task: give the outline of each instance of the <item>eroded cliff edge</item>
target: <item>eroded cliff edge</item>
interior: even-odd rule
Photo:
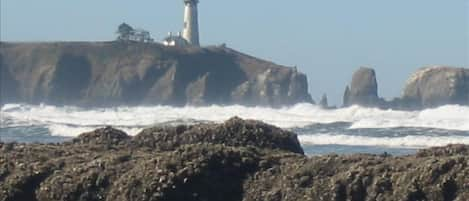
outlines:
[[[373,155],[361,154],[349,155],[305,156],[295,134],[260,122],[233,118],[221,124],[203,124],[188,126],[164,127],[149,128],[132,137],[122,132],[108,127],[81,135],[72,141],[59,144],[0,144],[0,201],[19,200],[44,201],[65,200],[76,201],[121,200],[220,201],[246,201],[263,200],[267,201],[326,200],[344,201],[349,200],[363,201],[367,200],[380,201],[403,200],[407,201],[422,200],[461,201],[469,199],[469,146],[455,145],[419,151],[416,155],[396,157],[385,155]]]
[[[118,42],[60,42],[56,43],[0,43],[1,91],[2,102],[17,102],[59,104],[94,106],[108,105],[154,105],[158,104],[171,105],[186,105],[233,104],[277,106],[313,101],[308,92],[307,78],[304,74],[296,71],[296,69],[278,65],[249,56],[225,47],[189,48],[166,47],[156,44],[126,43]]]

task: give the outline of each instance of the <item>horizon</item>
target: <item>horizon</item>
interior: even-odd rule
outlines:
[[[462,0],[443,2],[435,0],[427,1],[422,0],[409,2],[403,0],[379,3],[368,0],[342,3],[341,6],[331,2],[301,2],[304,4],[289,4],[278,2],[267,3],[243,1],[231,2],[219,2],[212,0],[202,0],[199,6],[200,39],[203,46],[226,43],[228,47],[280,65],[295,66],[308,77],[309,91],[316,103],[325,92],[331,104],[341,106],[344,88],[349,84],[353,72],[361,66],[371,67],[376,70],[380,96],[387,99],[399,96],[406,81],[415,70],[424,66],[441,65],[467,68],[469,64],[469,2]],[[135,27],[149,30],[156,41],[160,42],[169,31],[176,32],[182,29],[183,2],[158,2],[146,1],[140,4],[106,1],[95,2],[88,0],[78,2],[62,2],[58,0],[50,0],[37,2],[2,0],[0,4],[0,42],[62,42],[111,41],[115,39],[115,31],[120,23],[125,22]],[[103,12],[111,3],[115,12]],[[242,16],[235,10],[243,10]],[[232,9],[218,9],[230,6]],[[156,8],[156,12],[151,12],[152,8]],[[252,7],[246,7],[247,2]],[[263,12],[258,11],[263,7]]]

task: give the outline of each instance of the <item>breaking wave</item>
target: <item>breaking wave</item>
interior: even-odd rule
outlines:
[[[377,146],[381,147],[404,148],[421,148],[439,146],[444,146],[450,144],[469,144],[469,136],[426,136],[428,135],[420,136],[412,135],[400,137],[379,137],[361,136],[357,136],[329,134],[315,134],[311,135],[299,135],[299,139],[303,145],[337,145],[360,146]]]
[[[103,126],[113,126],[123,130],[132,135],[137,134],[141,129],[158,124],[191,124],[201,122],[221,122],[235,116],[247,119],[255,119],[287,129],[308,128],[312,125],[321,124],[332,124],[338,122],[347,122],[346,126],[341,131],[325,132],[313,129],[300,133],[299,138],[303,145],[320,144],[333,144],[359,146],[425,147],[432,146],[441,146],[453,143],[462,143],[469,144],[469,121],[469,106],[450,105],[419,111],[405,111],[385,110],[355,106],[332,110],[325,110],[311,104],[304,103],[278,109],[263,107],[248,107],[236,105],[231,106],[181,107],[160,106],[97,108],[88,109],[70,106],[60,107],[45,105],[7,104],[1,108],[1,128],[7,128],[38,126],[48,129],[51,135],[72,137],[84,132],[90,131]],[[366,131],[372,134],[364,136],[346,133],[347,130],[374,129],[378,130],[383,128],[425,128],[447,130],[449,135],[427,135],[423,132],[396,136],[391,135],[394,129],[390,129],[390,134],[383,136],[373,135],[373,131]],[[451,135],[451,131],[463,132],[463,135]]]

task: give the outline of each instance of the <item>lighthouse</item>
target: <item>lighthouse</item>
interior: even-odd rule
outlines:
[[[182,37],[191,45],[196,46],[200,46],[199,39],[198,18],[198,13],[197,8],[198,0],[184,0],[185,7],[184,12],[184,24]]]

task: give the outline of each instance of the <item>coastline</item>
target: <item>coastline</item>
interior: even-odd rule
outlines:
[[[188,106],[184,107],[154,106],[94,108],[93,109],[68,106],[13,104],[3,106],[0,133],[0,137],[6,142],[21,142],[57,143],[76,137],[82,133],[108,126],[112,126],[123,131],[132,136],[137,135],[142,129],[158,126],[192,125],[203,123],[221,123],[236,115],[245,119],[256,119],[298,134],[302,146],[306,150],[308,155],[323,155],[333,152],[346,154],[351,153],[364,153],[379,154],[386,152],[396,155],[404,155],[415,152],[419,149],[458,143],[469,144],[468,125],[468,117],[469,107],[464,106],[450,105],[419,111],[403,111],[385,110],[356,106],[330,110],[311,104],[305,103],[283,108],[255,107],[249,107],[237,105],[227,106],[218,105],[198,107]]]
[[[469,198],[467,187],[469,172],[467,165],[469,161],[469,145],[453,145],[422,150],[414,155],[394,157],[386,154],[379,155],[365,154],[316,156],[311,157],[305,156],[294,133],[257,121],[233,118],[221,124],[201,124],[190,126],[170,126],[149,128],[132,137],[121,131],[109,127],[83,134],[69,142],[53,144],[0,144],[0,199],[5,200],[188,200],[311,200],[321,199],[326,200],[368,199],[383,200],[397,199],[410,200],[427,199],[432,200],[447,199],[464,200]]]

